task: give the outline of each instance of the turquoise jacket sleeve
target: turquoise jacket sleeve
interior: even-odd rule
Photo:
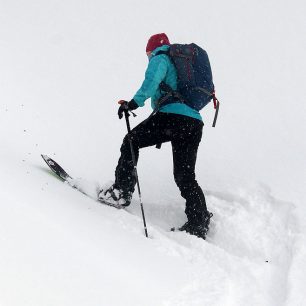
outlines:
[[[159,89],[159,85],[164,79],[167,73],[168,65],[166,58],[162,55],[158,56],[155,56],[150,59],[147,69],[145,73],[145,78],[142,85],[133,98],[139,106],[143,106],[145,101],[149,98],[156,96]]]

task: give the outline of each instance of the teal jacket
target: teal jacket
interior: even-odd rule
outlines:
[[[166,54],[162,54],[156,55],[159,51],[167,51],[170,47],[164,44],[163,46],[156,48],[152,53],[149,59],[149,63],[147,69],[145,73],[145,78],[140,88],[137,92],[133,98],[136,103],[140,106],[144,106],[145,101],[149,98],[151,98],[151,105],[153,109],[155,109],[156,103],[162,95],[161,90],[160,92],[159,84],[163,81],[176,91],[177,87],[177,75],[176,70],[173,64],[170,59]],[[178,102],[176,103],[171,103],[161,107],[159,111],[166,113],[171,113],[188,116],[199,120],[203,120],[199,112],[183,103]]]

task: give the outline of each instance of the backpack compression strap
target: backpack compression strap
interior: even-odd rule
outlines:
[[[184,98],[179,92],[172,90],[172,88],[170,86],[163,82],[161,82],[160,86],[161,90],[166,91],[167,93],[161,100],[159,104],[159,107],[168,99],[172,97],[175,98],[176,98],[180,101],[179,102],[183,103],[185,102]],[[217,116],[218,118],[219,107],[220,103],[215,94],[215,91],[211,92],[202,87],[194,87],[193,90],[198,90],[203,92],[212,98],[213,100],[215,112],[214,118],[213,122],[212,127],[215,127],[216,126]]]
[[[213,91],[212,96],[214,105],[215,113],[214,119],[213,122],[212,127],[215,127],[216,125],[216,123],[218,115],[219,109],[219,105],[220,103],[215,94],[215,91]]]

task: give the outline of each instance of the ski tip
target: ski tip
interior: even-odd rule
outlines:
[[[56,172],[54,168],[55,164],[56,164],[55,161],[54,161],[49,157],[47,155],[41,154],[41,156],[45,162],[51,169],[53,172]]]
[[[41,154],[41,156],[46,163],[52,171],[53,172],[62,179],[62,180],[67,181],[67,179],[72,179],[72,177],[56,162],[48,156],[43,154]]]
[[[43,154],[41,154],[41,157],[45,160],[49,159],[49,157],[47,155]]]

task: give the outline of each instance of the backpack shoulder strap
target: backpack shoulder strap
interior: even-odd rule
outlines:
[[[170,54],[170,50],[164,51],[166,50],[162,50],[158,51],[155,55],[155,56],[163,54],[168,55]]]

